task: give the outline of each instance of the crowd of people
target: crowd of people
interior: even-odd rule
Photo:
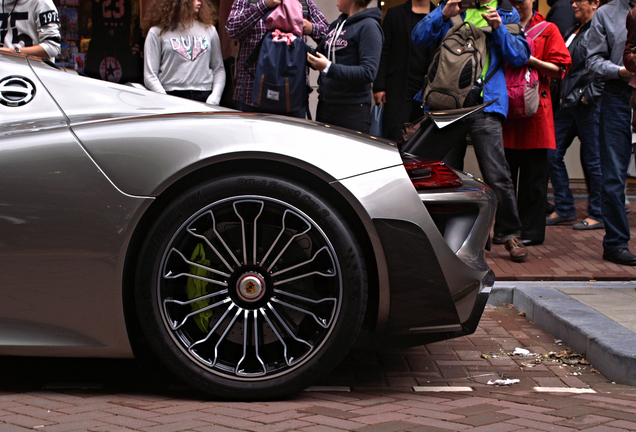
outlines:
[[[533,6],[532,0],[481,0],[479,9],[460,9],[459,0],[447,0],[418,22],[412,33],[412,41],[419,47],[438,46],[452,26],[451,18],[457,16],[480,27],[488,26],[492,29],[485,69],[494,76],[483,88],[483,102],[500,98],[472,122],[469,134],[483,178],[493,188],[498,200],[493,242],[505,245],[513,262],[527,259],[527,247],[544,243],[546,227],[577,220],[574,202],[564,161],[565,152],[577,136],[581,142],[581,160],[589,194],[588,215],[572,227],[578,230],[605,229],[603,259],[622,265],[636,265],[636,257],[628,248],[630,233],[625,211],[625,190],[628,166],[632,155],[632,127],[636,132],[636,119],[629,125],[636,99],[632,95],[636,82],[636,53],[636,10],[628,0],[612,0],[597,12],[602,3],[597,0],[560,0],[552,2],[548,22]],[[522,118],[507,118],[508,111],[505,79],[498,69],[500,55],[511,66],[527,65],[538,71],[540,103],[535,114]],[[531,40],[532,50],[503,24],[519,23],[527,35],[540,33]],[[548,180],[553,184],[555,205],[547,202]],[[455,157],[448,157],[447,163],[459,169],[462,164]],[[381,93],[375,103],[389,103],[388,97]],[[382,79],[379,90],[390,87]]]
[[[514,262],[527,259],[527,247],[544,243],[546,226],[577,221],[564,155],[576,136],[580,139],[581,161],[589,194],[587,216],[572,225],[577,230],[605,229],[603,259],[619,264],[636,266],[636,257],[629,249],[630,234],[625,207],[627,170],[632,156],[632,131],[636,131],[636,16],[636,9],[629,0],[549,0],[551,10],[545,19],[535,8],[532,0],[480,0],[478,7],[463,8],[462,0],[446,0],[437,6],[429,0],[411,0],[387,10],[383,21],[381,9],[369,6],[370,0],[336,0],[340,15],[330,25],[313,0],[284,0],[302,3],[302,39],[312,38],[318,46],[306,53],[306,82],[310,67],[319,72],[316,120],[366,133],[371,129],[371,104],[384,105],[383,129],[385,137],[400,143],[402,126],[423,116],[422,89],[436,51],[457,20],[488,30],[479,102],[493,102],[472,119],[467,132],[485,182],[493,189],[498,200],[493,242],[504,245]],[[218,105],[227,82],[217,28],[218,12],[210,0],[156,0],[145,23],[144,83],[150,90]],[[237,109],[257,113],[263,109],[251,98],[256,64],[245,62],[266,35],[265,19],[283,0],[234,0],[225,28],[228,36],[240,42],[233,93]],[[2,12],[34,15],[34,19],[16,21],[16,29],[5,32],[0,49],[51,58],[59,53],[60,40],[58,12],[51,0],[5,0]],[[538,72],[539,106],[534,114],[518,118],[509,117],[506,68],[528,67]],[[461,170],[466,142],[462,140],[446,163]],[[309,116],[307,87],[304,108],[287,114],[298,117]],[[554,189],[554,206],[547,201],[548,180]],[[516,23],[523,31],[509,30]]]

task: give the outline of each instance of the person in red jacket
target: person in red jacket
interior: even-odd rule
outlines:
[[[503,133],[505,153],[511,172],[514,186],[517,191],[517,205],[522,226],[521,240],[524,245],[535,245],[543,243],[545,236],[546,213],[545,208],[547,200],[548,172],[547,149],[556,149],[555,134],[550,89],[550,77],[561,79],[570,68],[572,61],[568,50],[557,26],[549,22],[546,27],[534,41],[534,52],[527,64],[539,71],[540,81],[540,102],[538,111],[530,117],[506,120],[503,125]],[[532,0],[521,0],[512,2],[519,13],[522,27],[525,32],[546,19],[532,8]]]

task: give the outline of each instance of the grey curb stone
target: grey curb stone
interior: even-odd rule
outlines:
[[[611,319],[556,289],[548,286],[555,286],[555,282],[496,282],[492,289],[488,303],[495,306],[512,303],[518,311],[525,312],[527,318],[549,333],[561,340],[572,349],[580,353],[584,353],[586,359],[598,370],[614,382],[627,385],[636,385],[636,333],[617,323]]]

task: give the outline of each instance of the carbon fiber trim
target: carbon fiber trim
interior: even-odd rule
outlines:
[[[377,219],[374,222],[384,248],[385,254],[387,260],[391,290],[390,316],[389,327],[390,331],[407,330],[414,327],[443,326],[461,324],[445,278],[430,241],[422,230],[416,225],[410,222],[401,220]]]

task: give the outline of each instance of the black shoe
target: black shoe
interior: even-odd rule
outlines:
[[[578,230],[585,230],[604,229],[605,227],[604,222],[600,221],[596,221],[598,222],[594,224],[593,225],[589,223],[587,219],[585,219],[572,225],[573,229]]]
[[[603,252],[603,259],[618,264],[623,265],[636,266],[636,256],[630,252],[628,248],[620,249],[610,252]]]
[[[503,236],[495,235],[492,239],[493,244],[504,244],[505,242],[502,237]]]
[[[555,211],[555,207],[552,203],[548,202],[546,204],[546,214],[549,215],[551,214]]]
[[[530,239],[521,239],[521,243],[525,246],[531,246],[542,245],[543,243],[543,241],[532,240]]]
[[[574,221],[576,220],[576,216],[567,217],[563,217],[559,215],[555,216],[557,217],[552,217],[548,216],[546,219],[546,224],[547,226],[551,226],[563,223]]]

